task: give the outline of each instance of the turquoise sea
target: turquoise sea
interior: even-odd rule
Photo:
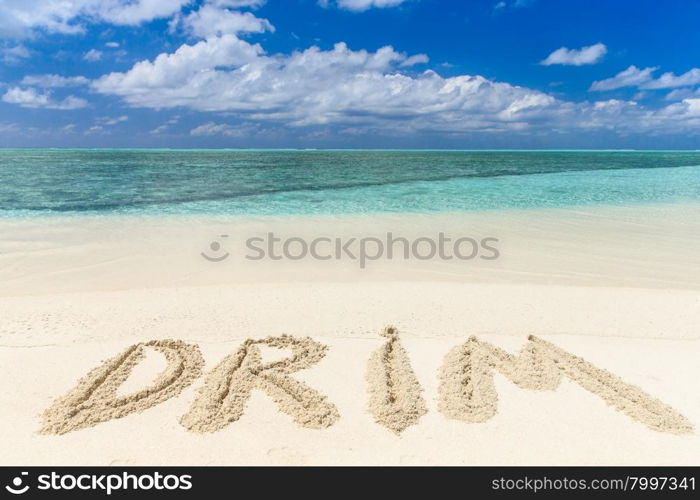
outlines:
[[[0,217],[63,215],[158,214],[227,214],[242,215],[321,214],[516,209],[623,204],[700,202],[700,152],[624,151],[378,151],[184,150],[45,150],[0,150]]]

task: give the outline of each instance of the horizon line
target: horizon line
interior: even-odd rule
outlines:
[[[52,150],[113,151],[245,151],[299,151],[303,152],[324,151],[392,151],[457,152],[700,152],[700,149],[670,149],[666,148],[652,149],[622,148],[473,148],[377,148],[282,148],[225,148],[211,148],[205,147],[197,148],[163,147],[33,147],[0,147],[0,151],[17,150]]]

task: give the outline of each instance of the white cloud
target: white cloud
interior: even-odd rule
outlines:
[[[102,56],[103,53],[101,51],[94,49],[90,49],[89,51],[84,54],[83,59],[89,62],[95,62],[101,60]]]
[[[600,61],[607,52],[607,47],[602,43],[596,43],[596,44],[578,49],[569,49],[566,47],[562,47],[556,50],[540,63],[545,66],[552,65],[570,65],[577,66],[594,64]]]
[[[183,5],[189,4],[193,0],[103,0],[97,3],[95,15],[101,19],[119,25],[136,25],[159,18],[167,18],[180,11]]]
[[[358,12],[365,11],[372,8],[385,8],[398,6],[408,0],[337,0],[336,2],[338,7],[342,9]],[[319,5],[323,7],[329,7],[329,0],[319,0]]]
[[[113,126],[118,124],[124,122],[128,121],[129,117],[126,115],[122,115],[117,117],[105,117],[97,118],[97,122],[101,125],[106,126]]]
[[[502,0],[495,3],[493,9],[494,13],[498,14],[504,11],[509,8],[517,9],[527,7],[533,4],[535,0],[515,0],[510,4],[504,0]]]
[[[677,76],[671,72],[664,73],[659,78],[654,78],[653,74],[659,67],[649,67],[644,69],[640,69],[633,65],[625,70],[610,78],[592,83],[590,90],[596,91],[613,90],[620,88],[627,87],[635,87],[646,90],[665,89],[684,87],[688,87],[700,84],[700,69],[694,68],[683,74]]]
[[[23,59],[27,59],[31,57],[32,53],[28,48],[21,44],[10,47],[6,47],[0,48],[0,60],[6,63],[11,64],[17,63]]]
[[[679,88],[671,91],[664,97],[664,100],[669,101],[678,101],[686,98],[695,97],[700,97],[700,89],[683,88]]]
[[[72,110],[86,107],[88,104],[86,100],[73,96],[69,96],[62,100],[58,101],[52,99],[49,91],[41,93],[32,88],[23,89],[19,87],[11,87],[2,97],[2,101],[11,104],[15,104],[25,108],[40,108],[60,110]]]
[[[352,50],[344,43],[338,43],[330,51],[314,47],[288,54],[269,54],[258,44],[241,39],[237,34],[272,29],[267,21],[207,3],[193,14],[178,18],[177,25],[203,40],[182,45],[174,51],[134,64],[129,70],[107,74],[91,82],[93,91],[122,98],[129,106],[160,110],[178,108],[225,114],[241,124],[235,126],[211,120],[191,130],[191,136],[220,135],[230,137],[259,134],[264,123],[268,131],[276,127],[304,128],[311,134],[334,127],[337,131],[363,130],[367,133],[398,134],[432,132],[461,134],[466,132],[535,131],[604,129],[624,132],[686,130],[697,127],[694,104],[686,99],[658,109],[649,109],[635,102],[615,99],[590,102],[568,102],[541,91],[495,81],[474,74],[443,77],[430,69],[417,75],[404,73],[404,68],[429,61],[425,54],[409,55],[387,46],[374,51]],[[648,83],[655,68],[640,69],[631,67],[613,78],[594,83],[591,90],[603,90]],[[593,59],[588,48],[566,52],[576,64]],[[151,132],[157,134],[167,130],[166,122]],[[109,123],[104,120],[94,125],[105,130]],[[693,79],[682,75],[673,79]]]
[[[645,133],[655,135],[677,133],[697,133],[700,125],[700,99],[688,99],[657,109],[651,109],[640,106],[637,102],[612,99],[607,101],[597,101],[592,109],[582,109],[580,127],[606,129],[620,133]]]
[[[195,136],[215,136],[238,137],[246,136],[250,134],[250,128],[248,127],[235,128],[227,124],[211,122],[209,122],[195,128],[190,131],[190,135]]]
[[[463,76],[444,78],[429,70],[416,77],[401,74],[397,69],[405,62],[423,61],[422,57],[409,57],[388,46],[373,52],[351,50],[341,42],[328,52],[315,47],[288,55],[265,55],[261,47],[247,43],[230,34],[207,39],[194,45],[183,45],[175,53],[159,55],[154,61],[141,61],[126,73],[112,73],[96,81],[93,86],[98,92],[120,96],[130,105],[157,109],[181,107],[202,111],[231,112],[257,121],[281,121],[294,126],[388,122],[396,123],[400,117],[405,126],[467,130],[525,120],[533,113],[546,113],[548,108],[556,108],[556,99],[542,92],[491,81],[480,76]]]
[[[680,102],[674,103],[659,111],[659,116],[664,117],[669,117],[674,121],[691,125],[694,131],[696,132],[700,126],[700,98],[686,98]]]
[[[217,7],[230,8],[242,8],[246,7],[255,9],[260,7],[266,3],[266,0],[206,0],[207,3],[213,5]]]
[[[159,126],[149,132],[152,134],[157,135],[162,133],[168,130],[171,126],[176,124],[178,123],[180,118],[179,116],[175,116]]]
[[[614,90],[620,88],[634,86],[638,87],[648,82],[653,79],[652,74],[658,67],[648,67],[644,69],[640,69],[633,65],[611,78],[593,82],[590,88],[593,91],[599,91]]]
[[[152,129],[149,133],[153,135],[157,135],[161,134],[166,131],[169,127],[166,125],[164,124],[159,126],[154,129]]]
[[[240,66],[256,60],[263,51],[259,45],[252,45],[232,35],[224,35],[190,45],[184,44],[172,54],[161,53],[154,61],[142,61],[137,63],[126,73],[111,73],[94,82],[94,88],[102,93],[122,96],[130,103],[145,107],[166,108],[190,103],[194,109],[201,95],[210,92],[208,88],[188,89],[188,85],[206,85],[207,80],[219,73],[229,73],[219,67]],[[162,91],[170,97],[163,98],[155,95],[147,96],[154,91]],[[168,104],[167,98],[173,98],[172,104]]]
[[[92,83],[97,92],[121,97],[131,106],[155,109],[184,108],[206,112],[218,112],[233,116],[243,123],[290,127],[318,127],[337,126],[345,130],[361,129],[373,133],[397,134],[428,131],[450,133],[540,130],[578,130],[599,129],[656,133],[697,129],[696,103],[689,99],[658,109],[648,109],[634,101],[612,100],[579,103],[563,101],[540,91],[493,81],[478,75],[463,75],[445,78],[430,70],[413,77],[401,72],[402,63],[421,59],[398,52],[391,47],[384,47],[374,52],[350,49],[343,43],[336,44],[331,51],[314,47],[287,55],[267,55],[260,46],[228,34],[209,38],[192,45],[184,44],[174,52],[161,54],[152,61],[141,61],[125,72],[110,73]],[[210,120],[191,131],[192,136],[220,135],[234,138],[260,132],[252,125],[233,126]],[[644,80],[635,75],[645,70],[628,71],[626,76],[633,81]],[[597,83],[604,87],[614,85]]]
[[[682,87],[692,86],[700,83],[700,69],[694,68],[685,73],[677,76],[670,72],[664,73],[657,79],[646,82],[641,85],[641,88],[650,89],[664,89]]]
[[[112,41],[104,43],[106,44],[104,45],[109,48],[117,48],[121,45],[117,42]]]
[[[185,31],[197,37],[204,38],[226,34],[253,33],[259,33],[267,31],[274,31],[274,28],[270,22],[265,19],[258,18],[249,12],[244,13],[205,5],[199,9],[190,13],[180,21]]]
[[[53,33],[76,33],[82,31],[82,27],[72,23],[84,7],[87,2],[76,1],[72,2],[57,0],[4,0],[0,5],[0,18],[2,22],[0,26],[0,37],[18,38],[31,36],[33,29],[41,29]]]
[[[425,64],[429,62],[428,56],[424,54],[418,54],[409,57],[402,61],[400,65],[402,67],[408,67],[420,64]]]
[[[37,29],[52,33],[74,34],[84,32],[86,22],[106,22],[119,25],[136,25],[156,19],[169,17],[181,10],[182,6],[191,2],[191,0],[1,0],[0,5],[0,38],[24,38],[32,36]]]
[[[104,126],[96,125],[89,128],[85,131],[85,135],[106,135],[111,133],[105,129]]]
[[[20,127],[17,125],[13,123],[0,123],[0,133],[15,133],[20,131]]]
[[[73,87],[86,85],[90,82],[86,77],[82,76],[66,77],[54,74],[45,74],[41,75],[29,75],[24,77],[20,83],[21,85],[36,86],[46,88]]]
[[[700,117],[700,98],[685,99],[681,102],[685,105],[685,114],[689,116],[696,117]]]

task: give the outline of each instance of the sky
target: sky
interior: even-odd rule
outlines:
[[[433,148],[700,149],[700,1],[609,0],[0,0],[0,147],[239,148]]]

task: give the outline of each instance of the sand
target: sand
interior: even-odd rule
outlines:
[[[422,395],[423,390],[411,367],[408,354],[400,343],[398,330],[392,326],[388,326],[382,331],[382,335],[388,338],[388,342],[373,353],[368,362],[367,378],[369,395],[369,411],[377,423],[386,427],[397,434],[418,423],[419,419],[428,411]]]
[[[694,430],[693,424],[677,411],[605,370],[600,369],[588,362],[534,336],[530,336],[527,344],[516,357],[502,350],[471,336],[465,344],[453,348],[446,356],[440,377],[440,411],[448,417],[471,423],[487,421],[496,414],[498,397],[494,382],[493,369],[497,371],[521,388],[542,391],[557,389],[564,375],[585,389],[599,397],[610,406],[652,429],[661,432],[680,434],[691,434]]]
[[[320,361],[325,355],[327,347],[309,338],[295,338],[288,335],[257,340],[248,339],[236,353],[227,357],[212,370],[189,410],[180,421],[187,430],[201,433],[219,431],[242,416],[253,389],[261,389],[273,399],[281,412],[289,414],[299,426],[316,429],[330,427],[339,417],[336,407],[327,401],[326,397],[306,385],[285,375],[307,368]],[[291,350],[292,356],[283,360],[264,364],[258,345]]]
[[[113,218],[0,221],[0,353],[1,463],[57,465],[334,464],[698,464],[700,408],[695,382],[700,378],[700,212],[695,205],[501,213],[285,219]],[[444,229],[451,234],[498,234],[502,258],[494,262],[374,261],[363,271],[352,262],[246,262],[231,242],[242,236],[272,228],[288,235],[381,233],[389,229],[411,237]],[[211,240],[226,233],[231,257],[217,265],[200,257]]]
[[[76,387],[64,396],[56,400],[43,416],[44,424],[40,432],[47,434],[62,434],[98,424],[116,418],[120,418],[135,412],[141,412],[179,394],[201,374],[203,359],[197,346],[169,339],[136,344],[129,347],[121,354],[104,362],[79,381]],[[168,365],[150,386],[130,395],[119,397],[116,392],[128,378],[135,366],[144,359],[144,348],[149,346],[163,354]]]

